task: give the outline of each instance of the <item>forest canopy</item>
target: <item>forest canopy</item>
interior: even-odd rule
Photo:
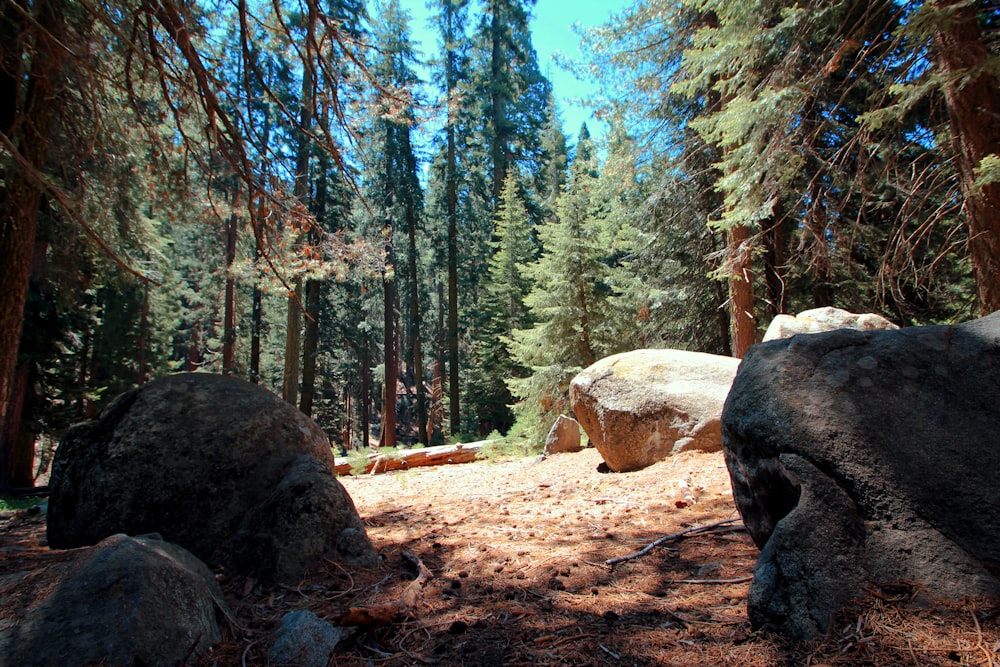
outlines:
[[[992,0],[670,0],[638,0],[602,26],[580,31],[582,60],[565,64],[604,92],[596,115],[610,129],[596,142],[585,125],[567,138],[550,83],[542,73],[529,27],[534,0],[430,0],[437,40],[430,54],[416,51],[409,14],[399,0],[1,0],[0,13],[0,489],[33,484],[33,455],[117,394],[165,373],[199,370],[230,374],[265,385],[318,421],[338,448],[425,444],[498,432],[533,443],[567,407],[567,383],[580,369],[609,354],[642,347],[667,347],[741,356],[775,315],[823,305],[883,314],[901,325],[956,322],[1000,309],[1000,14]]]

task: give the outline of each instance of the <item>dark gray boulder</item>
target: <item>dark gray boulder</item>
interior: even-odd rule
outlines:
[[[35,601],[28,608],[13,610],[20,617],[17,623],[0,631],[0,666],[21,667],[98,664],[110,667],[145,665],[169,666],[187,664],[222,638],[217,614],[229,614],[218,585],[207,567],[184,549],[156,538],[113,535],[95,546],[80,550],[69,562],[60,561],[20,581],[18,594],[7,599]]]
[[[1000,595],[1000,356],[1000,313],[957,326],[938,326],[867,332],[844,330],[795,337],[752,346],[741,365],[722,413],[722,439],[736,503],[753,540],[762,549],[748,599],[751,623],[802,639],[826,631],[835,611],[870,582],[879,584],[902,580],[918,582],[932,595],[960,600],[963,596]]]
[[[211,566],[254,575],[266,582],[298,581],[307,566],[328,556],[357,566],[374,567],[377,558],[352,501],[333,473],[334,459],[327,437],[312,421],[268,391],[238,379],[211,374],[189,373],[158,379],[117,398],[95,421],[71,429],[56,451],[52,467],[47,532],[52,548],[69,548],[93,544],[111,534],[159,533],[167,540],[183,546]]]

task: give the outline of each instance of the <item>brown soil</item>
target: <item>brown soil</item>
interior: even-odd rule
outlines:
[[[794,644],[751,629],[746,614],[746,597],[757,551],[738,522],[669,541],[638,558],[609,567],[604,561],[634,553],[658,538],[688,528],[737,518],[721,454],[681,454],[637,473],[599,474],[600,456],[593,450],[547,458],[443,466],[382,475],[343,478],[382,559],[378,570],[348,570],[328,561],[297,586],[263,590],[251,580],[221,577],[238,626],[227,629],[227,639],[199,662],[199,667],[266,664],[270,635],[283,613],[306,608],[333,621],[348,609],[397,602],[418,573],[403,552],[414,554],[434,574],[405,620],[360,630],[339,646],[331,664],[340,665],[920,665],[1000,665],[1000,609],[933,603],[906,584],[876,592],[842,612],[828,637],[806,644]],[[25,558],[38,558],[38,568],[52,555],[37,543],[45,528],[40,519],[22,518],[0,526],[0,575],[26,567]]]

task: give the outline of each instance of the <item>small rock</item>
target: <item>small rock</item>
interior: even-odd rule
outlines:
[[[560,453],[573,453],[582,451],[580,425],[576,420],[561,414],[551,428],[546,439],[544,451],[545,456]]]
[[[306,609],[287,613],[282,619],[275,633],[275,638],[267,659],[270,665],[295,665],[299,667],[326,667],[338,643],[349,635],[351,631],[346,628],[334,626]]]

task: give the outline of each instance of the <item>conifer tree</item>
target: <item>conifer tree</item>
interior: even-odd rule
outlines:
[[[408,28],[409,15],[401,8],[398,0],[390,0],[377,6],[373,37],[380,46],[378,55],[370,67],[379,87],[371,106],[373,116],[371,123],[372,151],[368,174],[369,186],[373,195],[375,223],[381,225],[387,265],[382,274],[383,306],[383,395],[380,446],[395,446],[397,434],[397,383],[400,377],[400,332],[397,326],[397,309],[399,286],[407,277],[416,280],[417,264],[415,234],[422,206],[422,197],[417,174],[418,166],[410,136],[414,122],[414,90],[418,80],[413,69],[415,59]],[[413,243],[406,243],[405,247],[412,250],[409,275],[400,269],[407,264],[397,251],[397,233],[409,241],[412,233]],[[416,309],[416,321],[411,323],[415,337],[419,337],[420,304],[411,302],[408,316]],[[423,381],[421,376],[416,387],[418,406],[424,406]],[[420,432],[426,443],[426,415],[422,414]],[[410,290],[412,299],[419,299],[420,288],[414,284]],[[420,345],[416,343],[413,354],[420,354]],[[412,355],[408,362],[415,362]]]
[[[569,381],[581,370],[604,356],[619,351],[627,343],[615,328],[611,298],[615,294],[611,282],[615,232],[607,226],[608,204],[594,193],[599,175],[594,148],[585,125],[581,131],[567,189],[559,199],[558,217],[542,226],[539,231],[542,247],[542,255],[530,268],[529,276],[535,285],[525,300],[534,321],[533,327],[514,330],[508,341],[512,357],[531,372],[530,377],[510,379],[511,392],[521,401],[521,414],[535,412],[541,416],[538,435],[542,435],[558,414],[566,409]]]

